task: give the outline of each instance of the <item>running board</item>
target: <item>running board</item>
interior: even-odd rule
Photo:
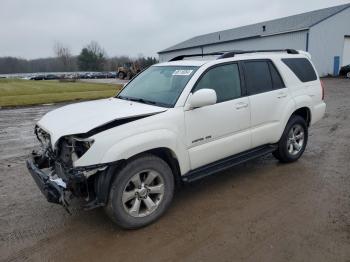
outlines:
[[[256,158],[271,153],[277,149],[277,145],[266,145],[268,146],[263,146],[228,157],[198,168],[191,171],[182,177],[182,181],[188,183],[193,182],[200,179],[227,169],[242,163]]]

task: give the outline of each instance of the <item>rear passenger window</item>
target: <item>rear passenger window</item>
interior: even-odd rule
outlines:
[[[272,62],[269,62],[270,71],[273,84],[273,88],[276,89],[280,89],[285,87],[285,86],[281,77],[279,73],[276,68]]]
[[[194,92],[200,89],[212,89],[216,91],[217,99],[217,103],[223,102],[237,98],[241,96],[241,89],[239,69],[237,64],[226,64],[228,65],[223,65],[215,67],[211,69],[207,72],[204,75],[199,81],[195,87],[193,91]]]
[[[270,72],[269,65],[267,61],[246,61],[248,62],[244,62],[245,68],[245,77],[248,93],[249,95],[260,94],[258,93],[268,92],[273,90],[273,86],[271,77]]]
[[[313,81],[317,80],[317,76],[311,64],[308,59],[304,58],[289,58],[287,59],[282,59],[282,60],[294,73],[299,79],[300,81],[305,82]]]

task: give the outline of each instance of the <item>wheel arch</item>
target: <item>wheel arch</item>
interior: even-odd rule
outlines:
[[[297,115],[302,117],[306,122],[308,128],[310,125],[312,116],[310,107],[306,105],[302,106],[300,106],[292,109],[286,116],[285,120],[282,125],[279,131],[278,141],[280,139],[291,117]]]
[[[157,147],[159,148],[155,148],[141,152],[133,156],[126,160],[127,162],[132,160],[145,154],[151,154],[156,156],[160,158],[168,164],[171,169],[173,173],[175,183],[178,187],[181,183],[181,173],[179,161],[175,152],[169,148],[165,147]]]
[[[302,117],[305,121],[308,127],[310,126],[311,120],[311,111],[309,107],[305,106],[303,107],[301,107],[295,110],[289,118],[288,120],[289,122],[289,120],[293,115],[297,115]]]
[[[106,172],[103,172],[95,176],[91,176],[89,179],[93,185],[94,192],[93,194],[96,198],[95,203],[105,205],[107,204],[109,192],[112,184],[117,174],[119,169],[121,169],[127,165],[131,161],[146,154],[151,154],[156,156],[160,158],[166,162],[169,166],[172,171],[174,177],[174,181],[176,186],[180,186],[182,181],[181,178],[180,164],[174,151],[169,148],[163,147],[158,147],[138,153],[132,156],[127,159],[122,159],[117,161],[110,165]]]

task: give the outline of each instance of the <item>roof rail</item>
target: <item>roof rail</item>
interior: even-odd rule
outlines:
[[[297,50],[293,49],[276,49],[274,50],[259,50],[241,51],[233,51],[227,52],[219,56],[217,59],[221,59],[233,57],[238,54],[254,53],[258,53],[275,52],[286,52],[289,54],[299,54],[299,52]]]
[[[207,53],[203,54],[204,53],[198,54],[181,55],[176,57],[175,57],[170,60],[169,61],[169,62],[183,60],[184,58],[191,57],[196,57],[213,56],[217,55],[219,56],[223,55],[228,52],[215,52],[211,53]]]
[[[276,49],[274,50],[254,50],[244,51],[240,50],[232,51],[225,51],[209,53],[193,54],[185,55],[181,55],[173,58],[168,62],[183,60],[184,58],[191,57],[195,57],[214,56],[220,56],[216,59],[221,59],[235,57],[233,56],[240,54],[253,53],[257,53],[276,52],[286,52],[289,54],[299,54],[298,50],[292,49]]]

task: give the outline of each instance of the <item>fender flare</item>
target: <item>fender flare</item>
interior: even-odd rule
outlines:
[[[312,117],[311,112],[313,111],[311,110],[312,106],[312,99],[311,97],[306,95],[303,95],[301,96],[294,97],[295,104],[293,108],[289,108],[289,110],[287,110],[283,118],[281,118],[285,120],[282,123],[281,128],[279,131],[279,138],[281,137],[286,127],[288,122],[291,117],[298,109],[303,108],[308,108],[310,113],[310,121]]]

